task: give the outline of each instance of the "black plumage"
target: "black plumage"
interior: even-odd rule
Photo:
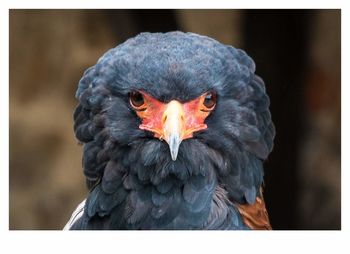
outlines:
[[[83,168],[90,191],[86,201],[83,213],[71,224],[69,229],[248,229],[237,207],[241,204],[254,204],[256,199],[261,196],[260,188],[263,182],[263,163],[272,149],[275,132],[269,111],[269,99],[266,93],[263,80],[256,75],[254,62],[244,51],[220,43],[211,38],[190,33],[172,32],[168,33],[143,33],[110,50],[101,57],[95,65],[87,70],[80,81],[76,96],[79,102],[74,114],[74,128],[77,139],[83,144]],[[174,100],[185,103],[197,98],[207,91],[214,91],[217,97],[215,108],[205,120],[207,129],[193,133],[193,137],[182,141],[175,161],[171,156],[168,144],[162,140],[154,137],[154,133],[139,128],[142,121],[130,104],[129,98],[131,91],[143,91],[164,104]]]

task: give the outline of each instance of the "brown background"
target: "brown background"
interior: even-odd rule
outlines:
[[[67,221],[75,207],[87,194],[81,167],[81,149],[74,137],[72,114],[76,104],[74,96],[77,84],[84,70],[95,63],[105,51],[142,31],[161,32],[176,30],[189,31],[210,36],[222,42],[245,50],[256,61],[258,74],[264,78],[271,101],[271,112],[277,131],[274,150],[265,165],[266,172],[265,183],[266,200],[273,228],[278,229],[341,229],[340,180],[340,61],[341,53],[340,22],[341,10],[10,10],[10,192],[10,229],[61,229]]]

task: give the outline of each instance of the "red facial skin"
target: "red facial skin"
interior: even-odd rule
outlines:
[[[206,118],[215,107],[215,103],[210,109],[204,105],[204,100],[208,93],[206,93],[195,99],[186,103],[181,104],[180,102],[174,100],[166,104],[157,100],[145,92],[139,91],[143,96],[144,104],[138,107],[133,106],[138,116],[142,119],[142,124],[138,127],[141,129],[150,131],[154,133],[154,136],[160,139],[166,138],[167,130],[173,131],[173,128],[180,132],[179,134],[182,140],[192,138],[194,132],[206,129],[208,127],[204,122]],[[178,125],[178,129],[174,126],[169,126],[169,123],[165,123],[170,119],[174,119],[170,125],[175,125],[172,123],[174,122]]]

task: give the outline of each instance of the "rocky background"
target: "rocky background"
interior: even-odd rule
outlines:
[[[271,109],[277,132],[274,150],[266,163],[265,197],[273,228],[278,229],[341,229],[341,152],[340,61],[341,57],[340,10],[10,10],[10,170],[10,212],[9,229],[62,229],[76,205],[87,195],[81,165],[81,149],[74,137],[72,114],[76,105],[75,90],[84,70],[95,63],[104,52],[142,31],[161,32],[176,30],[189,31],[210,36],[224,43],[245,49],[256,61],[258,74],[264,78],[271,101]]]

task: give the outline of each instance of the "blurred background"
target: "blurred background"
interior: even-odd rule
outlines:
[[[74,97],[78,82],[85,69],[93,65],[104,52],[143,31],[162,32],[176,30],[189,31],[212,37],[223,43],[244,49],[255,61],[257,66],[256,73],[264,79],[271,102],[271,113],[277,132],[274,149],[265,165],[265,199],[273,229],[341,229],[341,135],[340,131],[341,115],[340,99],[341,89],[341,10],[294,10],[10,10],[10,170],[10,216],[9,221],[10,229],[62,229],[77,205],[86,195],[85,181],[83,176],[81,162],[82,149],[74,137],[72,115],[77,102]]]

